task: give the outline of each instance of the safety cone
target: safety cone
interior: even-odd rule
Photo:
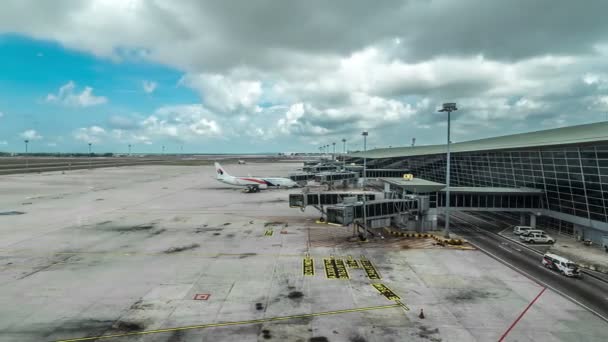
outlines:
[[[423,312],[423,308],[422,310],[421,308],[419,316],[420,319],[424,319],[425,317]]]

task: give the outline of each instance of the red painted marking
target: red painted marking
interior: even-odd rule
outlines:
[[[255,182],[261,184],[266,184],[266,182],[262,180],[250,178],[239,178],[242,180],[250,181]]]
[[[527,306],[523,311],[517,318],[509,327],[503,334],[498,341],[500,342],[504,341],[504,340],[508,334],[522,318],[530,308],[538,299],[544,292],[547,288],[543,287],[541,291],[538,294]]]
[[[194,300],[208,300],[208,299],[210,296],[210,294],[197,294],[194,296]]]

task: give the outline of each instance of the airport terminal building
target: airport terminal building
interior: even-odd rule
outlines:
[[[534,213],[537,225],[599,244],[608,244],[608,122],[590,124],[456,143],[451,144],[451,187],[483,187],[487,190],[493,188],[530,188],[542,191],[543,209]],[[370,150],[365,153],[368,168],[393,168],[408,169],[415,177],[439,183],[446,183],[446,145],[426,146],[389,148]],[[357,162],[364,156],[362,151],[351,155]],[[458,199],[451,197],[452,204]]]

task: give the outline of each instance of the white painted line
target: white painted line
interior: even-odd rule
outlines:
[[[608,322],[608,317],[606,317],[596,311],[573,298],[559,290],[558,290],[550,285],[543,282],[534,277],[528,273],[516,267],[510,263],[490,252],[470,242],[471,245],[473,245],[480,250],[485,253],[492,257],[498,261],[508,266],[514,270],[524,275],[530,279],[533,280],[539,284],[548,288],[568,299],[574,303],[591,312],[606,322]]]

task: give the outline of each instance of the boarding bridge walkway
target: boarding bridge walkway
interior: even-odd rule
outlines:
[[[305,208],[308,206],[313,206],[320,207],[338,204],[343,202],[345,198],[350,198],[355,197],[357,201],[374,201],[376,198],[376,193],[368,192],[317,192],[315,193],[303,193],[289,194],[289,204],[291,208]]]
[[[498,211],[521,212],[536,212],[546,208],[544,192],[538,189],[528,188],[484,187],[450,187],[450,209],[464,211]],[[433,182],[418,178],[407,180],[403,178],[383,178],[379,180],[384,183],[384,192],[397,197],[404,197],[412,194],[429,197],[429,207],[442,214],[446,206],[446,193],[445,184]]]

